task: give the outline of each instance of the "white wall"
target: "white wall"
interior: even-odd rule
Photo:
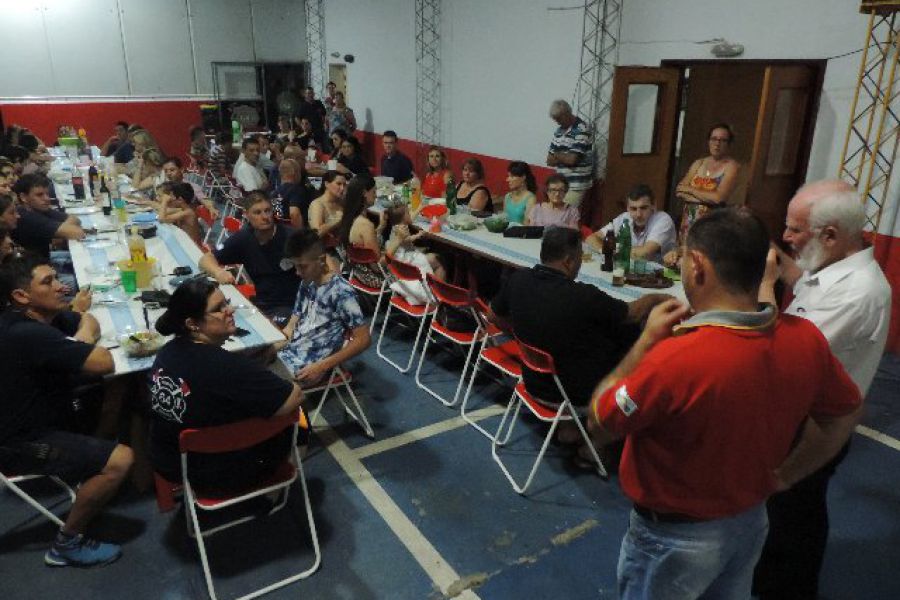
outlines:
[[[557,97],[572,100],[579,69],[582,16],[581,10],[551,10],[547,8],[579,4],[554,0],[444,0],[442,17],[442,136],[444,145],[499,157],[542,163],[553,124],[546,115],[550,102]],[[868,18],[858,13],[858,3],[848,0],[693,0],[686,2],[651,0],[627,0],[624,4],[619,63],[625,65],[658,65],[662,59],[710,59],[709,46],[691,43],[720,36],[745,45],[744,59],[820,59],[861,48]],[[357,61],[347,67],[352,107],[372,131],[395,128],[402,137],[415,137],[415,53],[414,0],[327,0],[326,33],[328,52],[353,53]],[[836,175],[860,57],[856,55],[828,61],[808,175],[811,179]]]
[[[3,3],[4,54],[0,66],[0,97],[113,95],[118,96],[205,95],[213,93],[211,61],[306,61],[305,20],[302,0],[18,0]]]

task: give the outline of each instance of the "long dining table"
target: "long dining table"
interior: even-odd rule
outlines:
[[[155,357],[130,357],[120,343],[121,337],[150,328],[165,309],[141,302],[141,290],[127,294],[117,280],[116,261],[129,259],[127,239],[115,215],[104,215],[101,208],[90,202],[77,204],[66,185],[57,185],[56,190],[62,208],[80,219],[83,227],[97,232],[80,241],[69,241],[69,247],[78,287],[91,285],[94,290],[90,312],[99,322],[102,334],[100,343],[110,349],[115,363],[115,376],[147,370],[152,364]],[[199,264],[202,252],[186,233],[173,225],[157,223],[155,236],[145,240],[147,256],[156,259],[157,268],[150,288],[170,292],[174,291],[173,281],[175,267],[190,267],[193,273],[200,273]],[[284,339],[283,334],[232,285],[223,285],[219,287],[236,309],[235,314],[236,325],[242,330],[242,336],[230,338],[223,347],[230,351],[241,351],[266,346]]]

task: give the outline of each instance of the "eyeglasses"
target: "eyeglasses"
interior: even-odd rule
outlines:
[[[206,311],[206,314],[223,314],[232,307],[230,299],[226,299],[215,308],[211,310]]]
[[[547,191],[548,194],[564,194],[566,193],[566,189],[564,188],[548,188]]]

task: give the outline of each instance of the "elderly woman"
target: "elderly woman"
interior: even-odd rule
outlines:
[[[478,159],[470,158],[463,163],[462,172],[462,182],[456,191],[457,205],[467,205],[471,211],[483,211],[492,212],[493,208],[490,191],[484,184],[484,172],[482,164]]]
[[[578,209],[565,203],[564,200],[569,189],[566,179],[562,175],[554,174],[546,179],[546,193],[547,201],[533,206],[526,216],[526,225],[541,226],[560,226],[578,229],[580,214]]]
[[[170,481],[181,481],[179,436],[182,430],[228,424],[255,417],[268,418],[297,412],[303,396],[298,385],[283,380],[256,362],[222,348],[225,341],[236,333],[234,309],[215,283],[204,278],[187,281],[174,291],[166,311],[155,324],[161,335],[175,335],[158,353],[150,372],[150,406],[153,416],[150,433],[150,457],[155,470]],[[290,450],[291,440],[290,431],[245,449],[224,454],[200,454],[191,456],[188,464],[192,483],[210,494],[227,494],[253,484],[271,475]]]
[[[429,198],[437,198],[444,197],[446,193],[446,187],[452,175],[448,166],[448,161],[445,152],[437,146],[430,146],[427,158],[427,171],[422,182],[422,191],[423,195]]]

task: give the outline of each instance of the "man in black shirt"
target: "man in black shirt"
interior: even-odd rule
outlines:
[[[77,217],[67,215],[59,210],[51,208],[49,191],[50,181],[42,175],[33,174],[20,177],[13,189],[18,195],[20,205],[18,211],[20,216],[16,229],[12,232],[16,242],[28,250],[45,257],[49,256],[49,247],[52,242],[64,240],[79,240],[84,238],[85,234]]]
[[[310,187],[302,176],[300,164],[292,158],[286,158],[281,161],[279,168],[281,182],[276,191],[276,195],[281,198],[283,208],[287,208],[292,227],[299,228],[307,226],[309,207],[315,196],[315,191]]]
[[[71,406],[76,379],[86,376],[100,376],[114,371],[113,358],[107,349],[93,345],[100,336],[99,326],[93,316],[67,312],[63,289],[51,266],[35,255],[10,259],[0,267],[0,391],[0,467],[6,473],[55,475],[81,484],[69,515],[44,559],[48,566],[95,566],[115,561],[121,554],[120,546],[88,539],[83,535],[87,525],[117,490],[131,467],[134,458],[130,448],[115,443],[65,431],[67,408]]]
[[[199,266],[222,284],[235,284],[235,275],[221,265],[243,264],[256,289],[255,303],[263,313],[272,318],[287,320],[291,313],[300,281],[289,260],[285,260],[284,247],[291,229],[275,222],[271,201],[263,192],[250,192],[245,201],[245,216],[250,224],[226,239],[222,248],[206,254],[200,259]]]
[[[671,297],[664,294],[649,294],[629,303],[611,297],[594,286],[574,281],[580,269],[582,260],[582,244],[579,232],[572,228],[548,227],[544,233],[541,248],[541,263],[528,270],[519,270],[512,275],[492,302],[492,316],[500,325],[512,329],[521,341],[545,351],[552,356],[562,385],[574,406],[588,405],[595,386],[619,361],[639,334],[639,325],[654,306]],[[524,382],[530,393],[550,404],[561,402],[561,397],[552,379],[524,368],[523,373]]]
[[[413,166],[411,160],[397,149],[397,142],[398,138],[396,132],[392,130],[386,130],[382,137],[382,142],[385,153],[381,159],[381,176],[393,177],[394,183],[398,184],[407,182],[414,177]]]
[[[315,98],[315,90],[311,87],[307,87],[304,93],[304,97],[296,114],[299,117],[308,119],[313,130],[314,138],[327,145],[324,133],[324,123],[327,112],[323,103],[319,100]]]

